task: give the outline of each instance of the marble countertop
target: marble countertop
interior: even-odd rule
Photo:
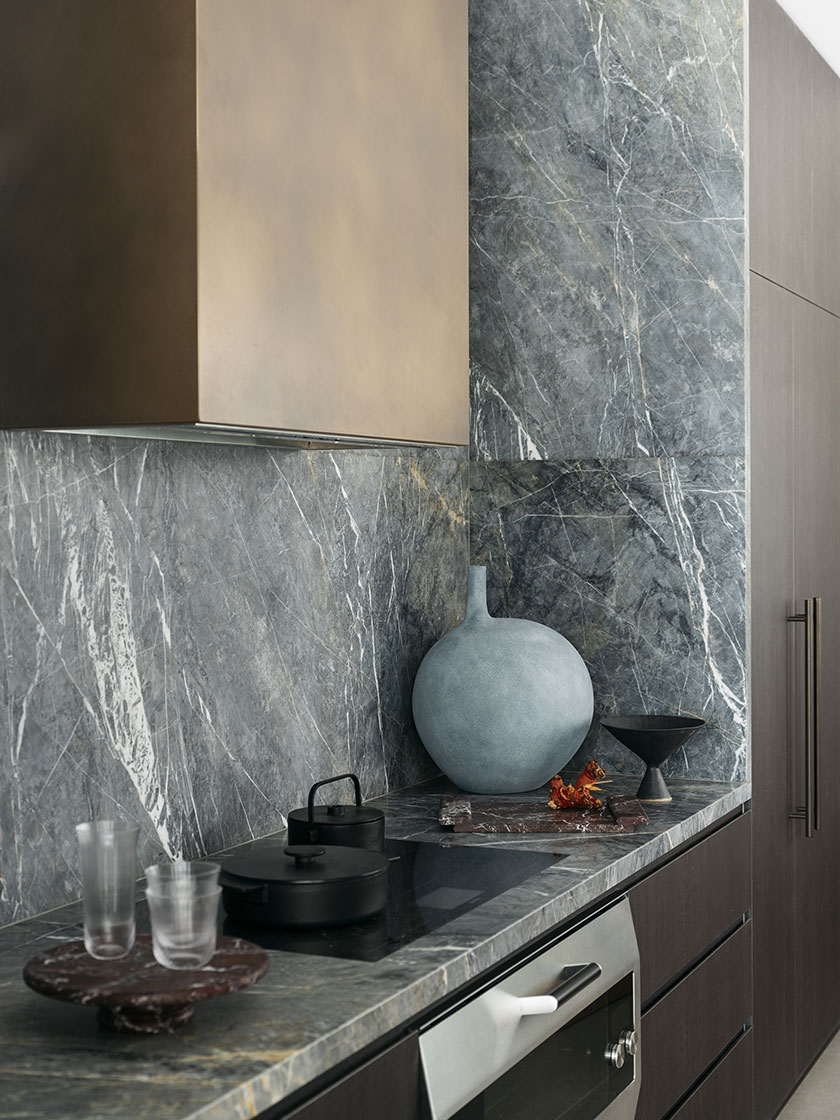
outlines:
[[[26,988],[20,974],[29,957],[62,941],[81,937],[79,903],[0,929],[0,1117],[4,1120],[143,1120],[236,1120],[253,1117],[440,1000],[749,800],[749,785],[669,779],[673,802],[649,806],[650,824],[625,835],[588,837],[575,834],[456,836],[440,829],[436,821],[440,794],[450,788],[442,779],[374,801],[385,810],[389,836],[437,844],[511,847],[554,853],[565,857],[535,876],[375,964],[271,951],[269,972],[256,986],[197,1005],[193,1021],[171,1035],[143,1037],[114,1035],[97,1028],[96,1010],[45,999]],[[610,793],[633,793],[639,780],[616,778]]]

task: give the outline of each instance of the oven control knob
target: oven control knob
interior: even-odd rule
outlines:
[[[608,1046],[605,1052],[605,1059],[617,1069],[622,1069],[625,1059],[625,1048],[623,1043],[620,1041]]]
[[[635,1056],[637,1049],[637,1043],[636,1032],[633,1030],[626,1030],[621,1033],[619,1037],[619,1041],[624,1047],[626,1054],[631,1056]]]

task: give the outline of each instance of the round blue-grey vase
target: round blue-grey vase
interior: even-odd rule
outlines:
[[[423,745],[442,772],[464,791],[476,793],[506,793],[530,791],[544,785],[569,761],[585,738],[593,717],[593,694],[590,676],[581,655],[561,634],[529,619],[491,618],[486,605],[486,567],[470,566],[465,620],[429,649],[416,675],[412,699],[414,720]]]

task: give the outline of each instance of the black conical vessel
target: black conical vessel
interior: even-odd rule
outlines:
[[[695,717],[664,715],[627,715],[606,717],[600,721],[601,725],[642,760],[647,768],[637,794],[639,800],[664,802],[672,799],[659,767],[705,723],[703,719]]]

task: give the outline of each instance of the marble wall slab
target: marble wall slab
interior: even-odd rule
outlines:
[[[743,64],[745,3],[726,0],[678,0],[665,4],[624,0],[473,0],[471,7],[471,250],[472,377],[471,552],[474,562],[487,564],[494,612],[534,618],[562,631],[581,651],[594,679],[596,712],[695,712],[710,723],[670,764],[672,774],[738,781],[748,774],[745,657],[745,233]],[[609,769],[629,771],[641,764],[595,725],[577,760],[595,752]]]
[[[747,777],[746,749],[744,469],[742,460],[724,458],[581,461],[562,463],[478,463],[471,467],[471,529],[473,562],[487,564],[490,614],[529,618],[558,630],[582,652],[594,684],[595,714],[592,730],[573,764],[582,766],[594,754],[608,771],[634,773],[644,769],[639,760],[597,724],[601,715],[649,712],[680,713],[704,718],[708,723],[667,763],[666,773],[739,782]]]
[[[464,453],[305,452],[8,432],[0,436],[0,644],[5,672],[0,676],[0,924],[79,897],[73,823],[119,812],[141,820],[143,859],[164,851],[193,857],[279,829],[315,780],[355,768],[368,798],[436,773],[412,729],[409,694],[418,663],[432,642],[459,620],[465,590],[467,466]]]
[[[744,454],[744,226],[743,3],[726,0],[563,0],[473,0],[471,7],[471,253],[473,400],[473,452],[489,460]]]

